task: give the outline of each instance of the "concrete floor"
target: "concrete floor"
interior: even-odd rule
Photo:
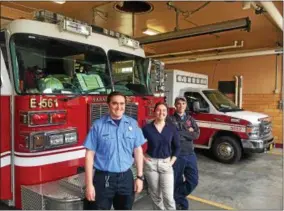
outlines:
[[[256,154],[243,158],[239,163],[232,165],[227,165],[219,163],[213,160],[206,152],[200,151],[197,152],[199,171],[199,185],[191,195],[190,206],[190,210],[220,210],[224,209],[247,210],[255,209],[272,210],[283,210],[283,155],[281,150],[275,149],[272,153],[262,154]],[[136,202],[133,209],[138,210],[147,210],[152,209],[151,202],[148,196]],[[0,210],[8,208],[0,204]]]
[[[254,155],[244,158],[240,163],[233,165],[225,165],[215,162],[204,156],[198,156],[199,160],[200,179],[199,184],[195,191],[191,194],[193,195],[230,206],[236,209],[274,209],[283,210],[283,156],[271,154],[252,154]]]
[[[152,207],[151,200],[148,195],[135,203],[133,207],[133,210],[151,210],[153,209]],[[191,200],[189,200],[190,206],[190,210],[223,210],[219,208],[214,206],[203,203],[197,201]]]
[[[247,210],[254,210],[258,209],[269,210],[283,210],[283,157],[282,150],[276,149],[271,153],[263,154],[254,154],[243,158],[239,163],[232,165],[225,165],[212,160],[209,154],[200,150],[197,154],[198,158],[199,172],[200,176],[199,181],[199,185],[191,195],[194,199],[189,201],[190,203],[190,210],[220,210],[224,209]],[[146,197],[135,204],[134,209],[147,210],[152,209],[150,197]]]
[[[208,200],[229,206],[237,210],[252,209],[262,209],[266,210],[268,209],[283,210],[283,155],[278,150],[277,154],[253,154],[243,159],[238,163],[233,165],[227,165],[216,162],[202,154],[198,154],[198,158],[200,177],[198,186],[192,195]]]

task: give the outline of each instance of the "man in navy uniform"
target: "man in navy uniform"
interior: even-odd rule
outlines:
[[[196,156],[194,152],[194,148],[193,141],[198,138],[200,134],[200,130],[195,121],[190,115],[185,112],[187,106],[187,102],[185,97],[177,97],[175,100],[175,104],[176,110],[174,114],[170,118],[173,124],[175,124],[177,129],[180,136],[180,142],[181,150],[179,155],[174,165],[175,188],[174,192],[174,196],[176,204],[176,208],[180,210],[187,210],[189,207],[187,197],[196,187],[198,183],[198,173],[197,160]]]

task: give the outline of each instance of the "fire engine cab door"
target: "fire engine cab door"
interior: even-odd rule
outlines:
[[[199,139],[195,140],[195,145],[199,145],[208,146],[209,140],[214,131],[209,125],[212,123],[214,117],[210,112],[210,106],[209,104],[199,92],[195,92],[193,91],[191,92],[186,92],[185,91],[184,96],[187,100],[188,108],[191,114],[196,121],[200,129],[200,134]],[[200,111],[197,113],[193,112],[193,103],[194,101],[198,101],[200,105]]]
[[[8,200],[12,199],[11,182],[11,125],[11,121],[10,117],[11,113],[10,106],[12,94],[12,88],[8,73],[7,60],[6,53],[6,49],[4,45],[3,39],[2,38],[0,44],[1,64],[1,68],[0,72],[1,74],[0,85],[1,87],[0,92],[1,90],[0,100],[0,156],[0,200]]]

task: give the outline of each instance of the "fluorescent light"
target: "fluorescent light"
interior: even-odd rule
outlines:
[[[249,18],[241,18],[239,19],[232,20],[221,22],[215,23],[207,25],[203,25],[191,28],[183,29],[176,31],[168,32],[159,34],[159,35],[150,36],[146,36],[137,38],[138,41],[142,44],[148,44],[158,42],[173,40],[190,37],[199,36],[208,34],[217,33],[234,30],[243,30],[250,31],[251,22]]]
[[[147,28],[143,30],[143,33],[151,36],[159,34],[160,32],[156,30],[148,28]]]
[[[54,3],[63,4],[67,1],[64,0],[52,0]]]

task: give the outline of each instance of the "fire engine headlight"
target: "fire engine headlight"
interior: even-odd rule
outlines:
[[[77,129],[75,128],[67,128],[69,129],[64,129],[51,131],[41,132],[37,132],[25,134],[21,134],[23,135],[21,136],[25,138],[22,140],[23,144],[22,145],[26,147],[29,151],[39,151],[51,149],[60,147],[69,146],[78,142],[78,136]]]
[[[247,125],[246,131],[249,137],[254,138],[258,138],[260,135],[260,129],[259,125],[249,125],[248,127]]]
[[[64,141],[64,137],[63,134],[57,134],[55,135],[51,135],[48,137],[49,141],[49,146],[52,147],[60,145],[63,145]]]
[[[30,148],[34,149],[35,150],[40,150],[44,148],[45,144],[45,138],[44,134],[37,134],[33,136],[32,141],[30,144]]]
[[[77,142],[77,133],[76,132],[72,132],[70,133],[66,133],[65,136],[65,143],[67,144],[68,142],[68,144]]]

